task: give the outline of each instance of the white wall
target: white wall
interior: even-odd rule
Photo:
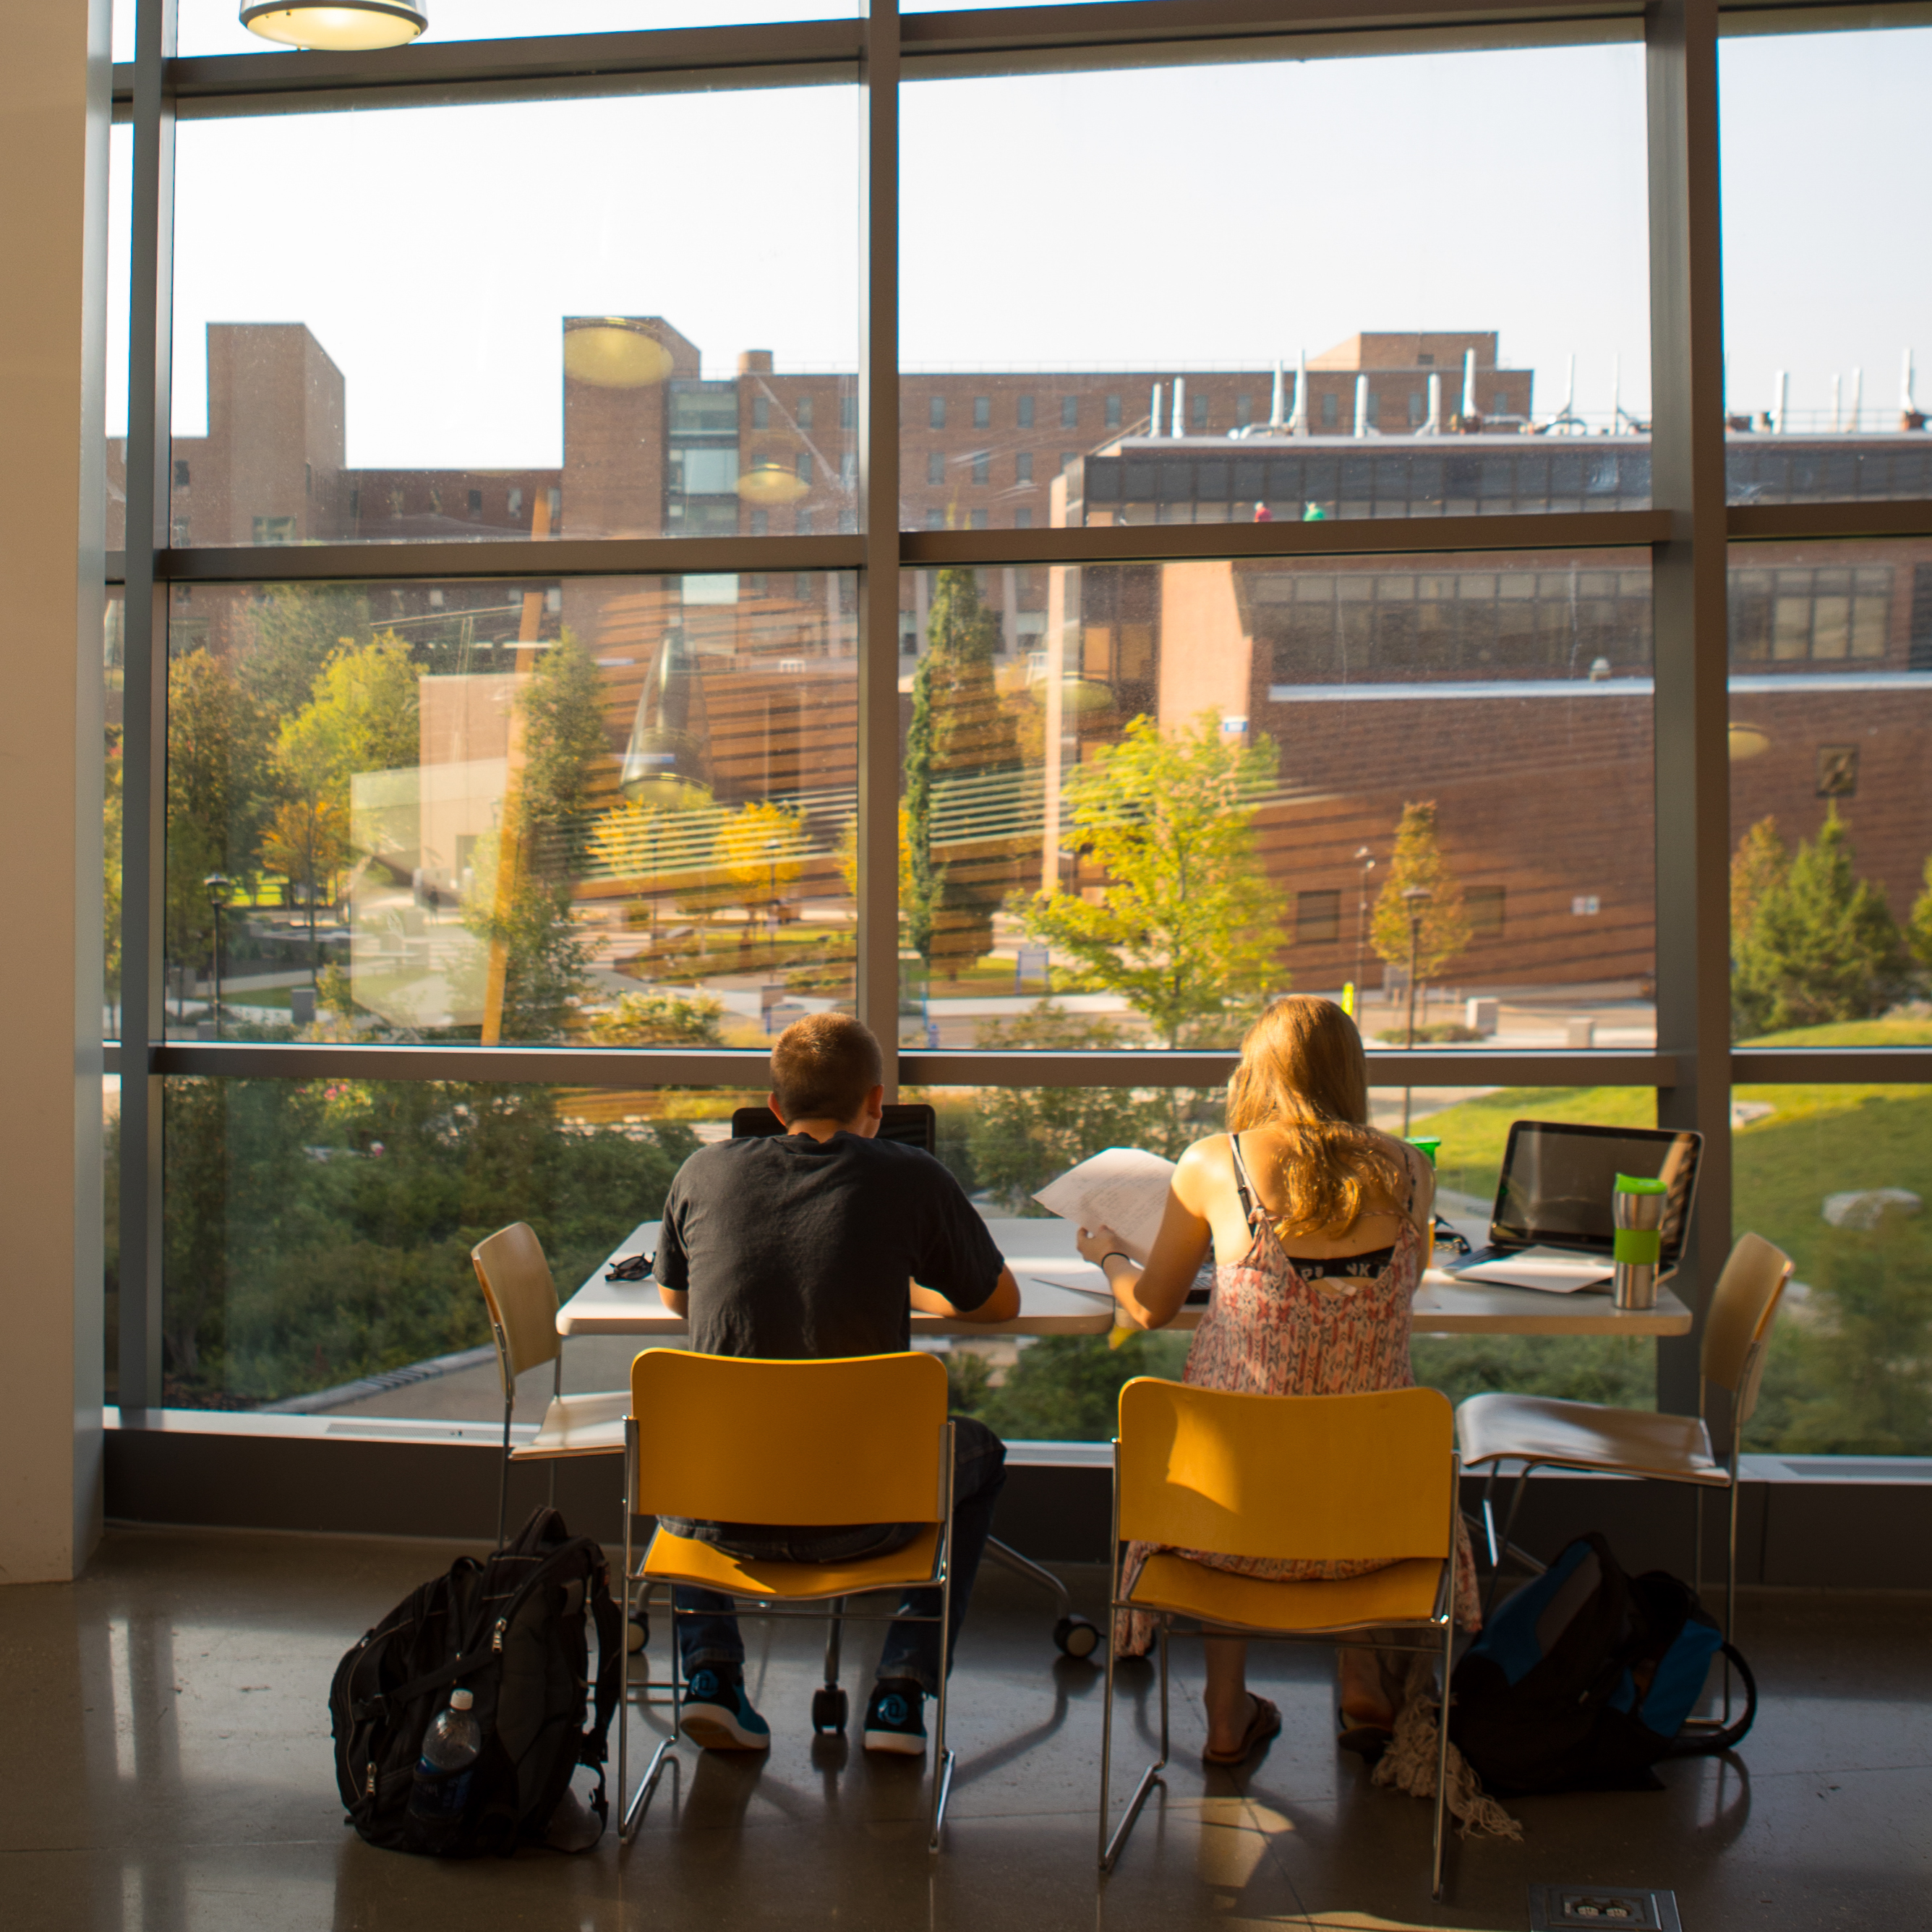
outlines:
[[[5,914],[0,943],[0,1582],[50,1581],[76,1575],[100,1533],[101,1450],[101,918],[103,391],[108,104],[108,0],[34,0],[7,7],[0,77],[0,902]]]

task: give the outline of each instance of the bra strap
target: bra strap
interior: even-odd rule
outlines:
[[[1258,1216],[1258,1210],[1251,1190],[1245,1164],[1240,1147],[1238,1134],[1230,1134],[1230,1140],[1237,1185],[1246,1224],[1251,1232],[1254,1230]]]

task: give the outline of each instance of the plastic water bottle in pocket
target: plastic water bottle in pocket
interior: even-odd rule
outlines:
[[[464,1815],[476,1763],[482,1748],[480,1728],[472,1712],[473,1694],[465,1688],[452,1691],[448,1706],[436,1716],[425,1733],[410,1798],[409,1814],[433,1832],[456,1828]]]

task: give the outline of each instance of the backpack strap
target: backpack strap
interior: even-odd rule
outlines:
[[[591,1580],[590,1608],[596,1632],[598,1658],[592,1724],[581,1739],[578,1762],[596,1769],[598,1784],[590,1804],[602,1822],[608,1822],[604,1768],[608,1757],[608,1733],[622,1689],[628,1658],[628,1635],[624,1618],[610,1591],[608,1562],[598,1566]]]
[[[1731,1724],[1718,1730],[1696,1733],[1687,1738],[1681,1732],[1663,1754],[1670,1758],[1722,1754],[1733,1749],[1751,1730],[1756,1710],[1757,1692],[1754,1677],[1742,1654],[1727,1640],[1720,1646],[1719,1652],[1738,1671],[1745,1692],[1745,1708],[1742,1715]]]

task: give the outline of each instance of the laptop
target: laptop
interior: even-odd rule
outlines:
[[[1486,1246],[1447,1269],[1454,1276],[1541,1250],[1600,1262],[1606,1280],[1612,1259],[1614,1230],[1611,1199],[1617,1174],[1664,1180],[1668,1189],[1660,1232],[1660,1278],[1673,1271],[1681,1256],[1694,1203],[1703,1138],[1696,1132],[1606,1126],[1576,1123],[1520,1120],[1511,1124]]]
[[[884,1106],[883,1119],[877,1138],[916,1146],[930,1154],[936,1154],[936,1110],[928,1103],[888,1103]],[[760,1105],[737,1108],[732,1115],[730,1137],[734,1139],[783,1134],[786,1129],[767,1106]]]

